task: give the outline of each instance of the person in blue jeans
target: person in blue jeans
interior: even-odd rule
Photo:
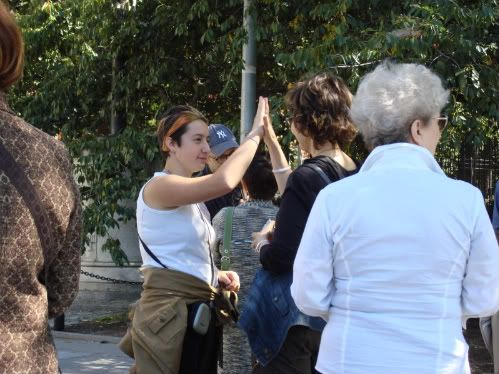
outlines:
[[[324,321],[319,318],[309,317],[298,310],[290,295],[294,261],[308,216],[317,195],[328,184],[357,172],[357,164],[344,151],[356,135],[356,130],[349,118],[349,110],[352,96],[347,86],[340,78],[327,74],[321,74],[299,82],[284,97],[290,114],[290,130],[296,139],[302,151],[310,156],[301,166],[291,171],[267,116],[264,121],[265,125],[264,141],[268,148],[276,181],[282,198],[274,229],[271,234],[265,229],[253,235],[253,246],[259,253],[263,270],[257,273],[241,316],[240,325],[247,334],[252,349],[259,363],[253,370],[253,374],[307,374],[316,373],[315,367]]]

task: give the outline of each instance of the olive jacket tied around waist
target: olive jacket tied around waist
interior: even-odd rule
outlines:
[[[178,374],[182,352],[183,340],[187,327],[188,313],[187,306],[193,303],[201,301],[213,301],[217,315],[222,323],[231,320],[237,320],[238,315],[237,306],[237,295],[233,292],[218,290],[202,280],[185,273],[169,269],[155,268],[143,268],[144,282],[141,297],[131,312],[133,316],[131,326],[119,344],[120,349],[135,360],[136,374]]]

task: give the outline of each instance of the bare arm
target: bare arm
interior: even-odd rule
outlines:
[[[279,193],[282,195],[286,186],[288,178],[292,171],[281,148],[271,123],[268,102],[265,109],[266,112],[264,118],[264,127],[265,131],[264,136],[264,141],[268,149],[273,169],[275,178],[278,186]]]
[[[144,191],[144,198],[146,202],[154,202],[154,207],[164,209],[210,200],[221,196],[233,190],[239,183],[252,160],[263,135],[263,119],[265,115],[265,103],[267,99],[260,97],[259,102],[258,109],[254,120],[253,127],[246,139],[240,146],[214,174],[196,178],[192,178],[175,175],[167,175],[155,178],[147,185]]]

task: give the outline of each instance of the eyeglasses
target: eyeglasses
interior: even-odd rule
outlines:
[[[441,116],[439,117],[433,117],[431,118],[436,119],[439,127],[440,132],[443,132],[445,129],[448,123],[448,117],[446,116]]]

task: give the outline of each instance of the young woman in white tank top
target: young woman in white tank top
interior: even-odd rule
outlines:
[[[236,273],[229,271],[218,271],[213,264],[210,247],[214,244],[215,236],[209,215],[203,202],[219,197],[231,191],[238,185],[251,161],[263,136],[263,121],[266,98],[260,98],[257,112],[252,129],[240,146],[214,174],[193,178],[193,174],[203,169],[207,162],[210,151],[208,140],[208,122],[204,116],[194,108],[187,106],[178,106],[171,108],[159,122],[157,133],[161,152],[166,159],[164,170],[154,175],[142,188],[137,203],[137,227],[139,235],[149,248],[167,267],[193,275],[215,286],[219,286],[229,290],[237,290],[239,286],[239,278]],[[141,245],[141,253],[144,266],[161,266],[149,256]]]
[[[141,189],[137,203],[137,226],[140,242],[140,249],[144,267],[164,267],[194,276],[213,286],[232,291],[239,291],[239,276],[234,271],[219,271],[213,263],[212,248],[215,244],[215,234],[210,222],[209,214],[203,202],[225,195],[238,185],[254,156],[264,132],[263,125],[267,98],[260,98],[252,129],[243,142],[215,173],[193,179],[192,175],[202,170],[206,165],[210,151],[208,140],[208,121],[199,111],[187,105],[172,107],[159,122],[157,133],[160,150],[166,161],[163,171],[156,173]],[[208,352],[209,360],[204,368],[209,366],[209,372],[216,372],[217,349],[212,350],[209,346],[217,346],[216,338],[207,337],[193,338],[187,331],[182,350],[188,350],[189,359],[184,362],[183,354],[179,373],[192,372],[191,364],[187,363],[200,356],[203,363]],[[193,348],[198,353],[190,352],[193,346],[206,348]]]

